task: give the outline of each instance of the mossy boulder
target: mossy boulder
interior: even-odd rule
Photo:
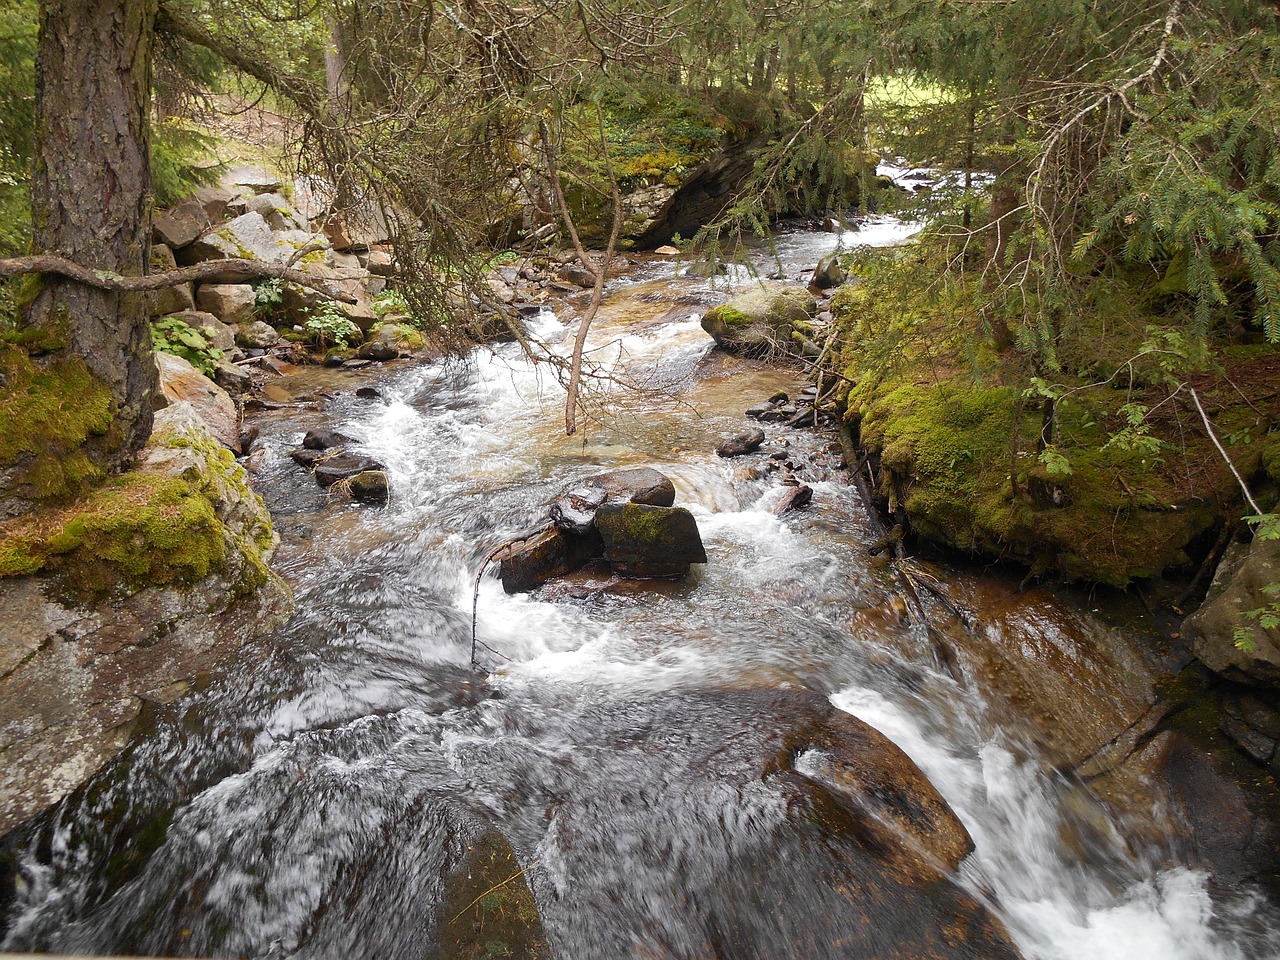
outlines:
[[[762,356],[800,352],[802,343],[812,332],[812,322],[816,314],[816,299],[808,289],[798,286],[772,286],[754,290],[708,311],[702,319],[701,325],[721,349],[731,353],[749,356]]]
[[[114,478],[78,501],[5,522],[0,528],[0,731],[0,835],[54,802],[88,778],[122,748],[144,701],[172,700],[193,677],[222,667],[242,645],[280,625],[293,609],[288,588],[267,566],[277,542],[267,511],[229,451],[219,445],[188,404],[176,404],[157,413],[155,430],[136,470]]]
[[[1263,614],[1250,614],[1260,610],[1280,617],[1280,541],[1255,539],[1250,545],[1233,545],[1220,564],[1209,593],[1200,609],[1185,621],[1183,631],[1199,659],[1213,671],[1235,682],[1273,689],[1280,688],[1280,628],[1263,626]]]
[[[882,494],[892,508],[902,504],[917,535],[960,550],[1018,560],[1040,573],[1122,587],[1136,579],[1149,578],[1190,565],[1186,546],[1212,528],[1216,520],[1211,507],[1195,502],[1179,504],[1134,496],[1133,487],[1155,485],[1157,466],[1103,443],[1061,449],[1064,461],[1052,476],[1036,454],[1037,423],[1028,418],[1017,428],[1017,493],[1012,482],[1018,391],[1010,387],[973,384],[958,376],[936,384],[884,387],[852,415],[860,424],[862,442],[884,465]],[[1128,490],[1115,477],[1134,476]]]
[[[604,554],[614,572],[622,576],[644,578],[680,577],[689,574],[691,563],[707,563],[707,557],[695,519],[685,508],[653,506],[633,503],[606,503],[596,513],[596,525],[604,545]]]

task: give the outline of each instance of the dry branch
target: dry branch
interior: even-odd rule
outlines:
[[[339,289],[323,279],[309,275],[284,264],[234,258],[208,261],[170,271],[140,276],[126,276],[108,271],[90,269],[59,256],[46,254],[0,259],[0,277],[10,277],[36,273],[57,275],[96,289],[123,292],[149,292],[176,286],[183,283],[204,281],[216,278],[225,282],[229,276],[241,281],[256,278],[271,278],[280,279],[314,290],[331,299],[351,304],[357,302],[354,296]]]

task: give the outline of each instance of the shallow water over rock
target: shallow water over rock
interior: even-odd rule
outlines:
[[[753,426],[742,411],[800,383],[800,370],[711,355],[697,315],[727,292],[652,263],[615,282],[590,339],[589,360],[617,380],[597,383],[579,436],[562,436],[562,392],[552,373],[505,345],[462,364],[388,367],[370,400],[353,394],[367,380],[339,371],[303,371],[284,382],[297,403],[261,413],[255,477],[283,537],[278,561],[297,592],[299,614],[271,640],[251,647],[235,670],[152,715],[121,760],[22,835],[5,945],[9,949],[252,957],[424,957],[546,955],[563,958],[1026,957],[1041,960],[1264,958],[1280,952],[1267,905],[1246,890],[1214,891],[1146,791],[1126,808],[1107,804],[1061,766],[1076,763],[1146,711],[1156,659],[1134,656],[1132,638],[1073,597],[1022,591],[999,576],[934,568],[942,589],[977,616],[971,628],[926,598],[933,634],[911,621],[890,568],[864,555],[875,534],[830,434],[767,424],[760,452],[726,461],[716,444]],[[608,468],[651,465],[673,479],[677,502],[696,516],[709,559],[684,581],[624,582],[589,572],[531,595],[506,595],[492,574],[481,581],[478,609],[481,672],[470,669],[472,578],[489,549],[533,525],[563,488]],[[371,510],[320,488],[287,457],[309,428],[337,428],[390,474],[390,505]],[[886,735],[923,771],[976,845],[953,869],[967,845],[922,813],[895,825],[912,804],[891,794],[911,773],[875,785],[834,748],[855,742],[853,716]],[[782,237],[783,273],[801,274],[837,241],[829,234]],[[503,884],[528,885],[542,927],[517,943],[524,902],[484,904]],[[561,348],[574,320],[571,303],[532,322],[534,335]],[[814,489],[809,507],[777,516],[786,474]],[[493,832],[508,846],[486,859],[475,850]],[[470,912],[477,937],[458,947]]]

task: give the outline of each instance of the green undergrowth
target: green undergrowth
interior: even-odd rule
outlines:
[[[0,525],[0,576],[48,575],[54,578],[60,591],[80,600],[117,592],[131,593],[145,587],[192,583],[225,568],[230,543],[245,558],[242,587],[249,592],[269,577],[263,556],[274,536],[265,518],[250,531],[231,531],[219,517],[216,508],[232,485],[241,498],[255,496],[231,453],[208,439],[179,434],[153,439],[152,443],[178,451],[195,448],[199,455],[178,476],[138,470],[114,476],[70,505],[36,511]]]
[[[1121,283],[1100,284],[1087,313],[1070,324],[1071,337],[1058,337],[1060,367],[1046,370],[1018,346],[995,349],[989,302],[962,281],[942,277],[926,248],[871,256],[855,267],[855,279],[832,299],[839,332],[836,369],[842,375],[845,418],[880,465],[882,506],[905,512],[916,535],[968,553],[1018,561],[1036,573],[1118,586],[1193,566],[1207,548],[1215,530],[1240,516],[1238,488],[1191,406],[1188,389],[1196,387],[1229,454],[1243,473],[1258,482],[1280,476],[1280,406],[1272,385],[1280,374],[1280,354],[1272,345],[1230,353],[1219,344],[1198,352],[1187,348],[1166,316]]]

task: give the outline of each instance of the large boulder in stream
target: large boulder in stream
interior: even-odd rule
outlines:
[[[873,728],[807,691],[708,691],[613,699],[575,718],[575,729],[596,772],[584,760],[567,796],[559,797],[549,841],[561,873],[574,879],[575,936],[601,956],[797,957],[807,960],[1016,960],[1020,955],[998,919],[955,881],[954,869],[973,847],[967,831],[928,779],[900,749]],[[633,789],[619,794],[620,777],[636,776]],[[618,844],[625,843],[629,860],[619,861]]]
[[[652,506],[633,503],[619,504],[606,504],[596,512],[596,526],[603,543],[604,554],[614,572],[622,576],[642,578],[680,577],[689,574],[691,563],[707,563],[707,557],[695,519],[685,508]]]
[[[712,336],[718,347],[730,353],[755,357],[800,352],[813,335],[812,323],[817,313],[816,298],[807,288],[799,286],[769,286],[754,290],[708,311],[701,320],[702,328]]]

